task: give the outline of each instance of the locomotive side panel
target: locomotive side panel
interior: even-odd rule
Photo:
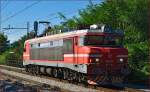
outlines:
[[[56,41],[41,42],[32,44],[31,42],[31,47],[30,51],[31,51],[30,53],[31,57],[30,55],[30,60],[42,60],[57,61],[63,61],[63,45],[62,40],[54,40]]]
[[[66,38],[58,40],[50,41],[48,41],[50,39],[44,39],[47,40],[47,42],[42,42],[30,43],[30,45],[28,45],[32,48],[29,49],[30,53],[28,54],[30,54],[30,58],[29,58],[28,62],[24,62],[24,65],[31,65],[29,64],[34,65],[46,66],[57,67],[62,67],[66,68],[83,73],[86,73],[87,71],[87,67],[85,63],[84,65],[82,61],[82,64],[78,65],[77,59],[78,60],[82,59],[81,55],[79,53],[79,57],[76,53],[75,55],[74,42],[74,37],[69,37],[71,38]]]

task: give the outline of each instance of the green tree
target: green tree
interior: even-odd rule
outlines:
[[[2,33],[0,33],[0,54],[2,54],[6,49],[8,45],[7,36],[6,36]]]
[[[65,26],[73,23],[78,24],[99,24],[101,23],[110,25],[114,29],[120,29],[124,30],[125,34],[124,44],[127,49],[128,47],[129,53],[129,61],[132,68],[132,69],[136,69],[141,70],[139,71],[146,70],[143,72],[147,72],[147,70],[149,70],[144,68],[148,66],[148,52],[149,48],[148,43],[148,3],[149,0],[105,0],[105,1],[99,4],[92,5],[94,4],[90,3],[85,9],[79,10],[79,15],[78,17],[74,17],[70,19],[67,19],[65,16],[64,24],[65,22]]]

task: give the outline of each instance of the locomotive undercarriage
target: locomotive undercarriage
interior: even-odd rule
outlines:
[[[42,66],[36,65],[27,65],[25,66],[26,72],[29,72],[36,75],[48,75],[48,76],[57,78],[71,81],[76,82],[95,85],[100,85],[115,84],[122,83],[124,78],[123,75],[117,74],[111,74],[107,72],[106,72],[102,74],[86,74],[80,73],[76,71],[69,69],[65,68],[51,67]]]
[[[88,84],[97,85],[108,85],[106,84],[110,85],[111,83],[111,85],[122,84],[124,81],[126,77],[127,74],[128,76],[128,68],[126,67],[121,67],[117,69],[117,70],[111,67],[112,65],[113,64],[108,64],[102,63],[104,64],[99,65],[101,64],[90,64],[89,67],[89,71],[87,75],[88,75]],[[123,63],[122,66],[125,66]]]
[[[86,75],[87,74],[80,73],[76,71],[71,70],[71,69],[64,68],[52,67],[41,66],[37,65],[26,65],[25,68],[26,72],[27,72],[37,75],[47,75],[48,76],[57,78],[71,81],[78,82],[82,82],[86,83],[87,78]]]
[[[99,75],[100,74],[88,74],[88,84],[97,85],[106,85],[113,84],[111,85],[115,84],[119,84],[123,83],[125,77],[121,74],[120,75],[118,71],[118,74],[111,74],[107,72],[104,73]]]

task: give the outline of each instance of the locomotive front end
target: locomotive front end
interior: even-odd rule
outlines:
[[[97,48],[97,52],[99,50],[101,52],[101,56],[99,57],[91,57],[89,61],[88,70],[89,85],[90,84],[113,84],[122,83],[124,78],[129,74],[128,64],[127,63],[128,57],[127,50],[124,48],[115,48],[106,47],[98,49]]]
[[[82,40],[84,40],[84,44],[86,48],[89,48],[89,56],[87,69],[87,73],[88,77],[87,76],[88,82],[89,84],[93,84],[97,85],[102,84],[115,84],[122,83],[125,77],[129,74],[128,63],[128,53],[127,49],[123,47],[123,41],[124,33],[119,30],[114,31],[111,29],[107,27],[103,27],[103,32],[97,33],[99,32],[92,33],[87,35],[83,37],[82,36]]]

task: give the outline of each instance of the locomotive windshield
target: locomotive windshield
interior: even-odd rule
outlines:
[[[81,38],[80,36],[80,40],[79,44],[83,46],[103,46],[108,47],[106,46],[111,47],[122,47],[123,38],[122,37],[108,36],[82,36]]]

